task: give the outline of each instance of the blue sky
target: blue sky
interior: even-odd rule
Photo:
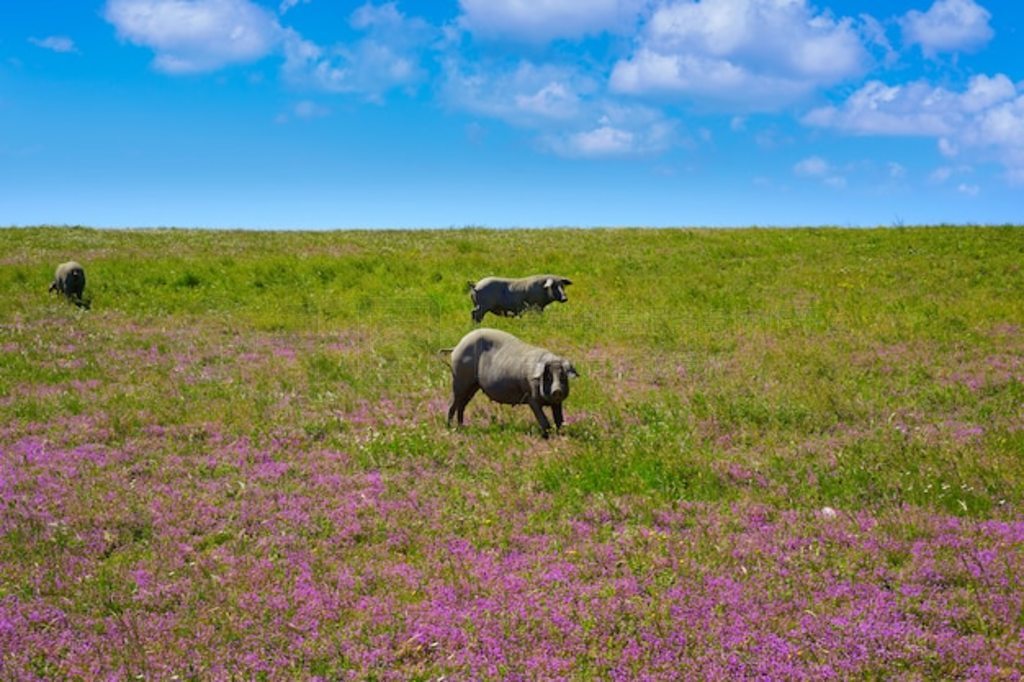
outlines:
[[[184,226],[272,228],[649,225],[654,226],[863,225],[1024,222],[1024,3],[1014,0],[512,0],[345,2],[337,0],[7,0],[0,5],[0,225]]]

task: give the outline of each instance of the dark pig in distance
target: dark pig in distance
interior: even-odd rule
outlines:
[[[59,265],[56,269],[54,279],[49,288],[49,292],[55,291],[80,305],[84,304],[82,297],[86,282],[84,269],[77,261],[68,261]]]
[[[472,315],[474,322],[480,323],[487,312],[497,315],[512,316],[517,315],[529,309],[541,310],[550,303],[557,301],[563,303],[567,301],[565,287],[573,283],[568,278],[552,275],[536,275],[518,279],[487,277],[475,283],[469,282],[469,294],[474,304]]]

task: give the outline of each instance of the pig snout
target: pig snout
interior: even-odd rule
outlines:
[[[553,372],[548,369],[545,373],[543,384],[542,393],[545,398],[552,402],[559,402],[565,398],[567,390],[567,382],[565,382],[558,372]]]

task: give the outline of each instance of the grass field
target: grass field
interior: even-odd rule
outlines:
[[[856,230],[607,230],[271,233],[160,230],[121,231],[45,228],[0,230],[0,679],[741,679],[1019,679],[1024,653],[1024,228]],[[578,367],[562,435],[542,440],[529,409],[472,400],[461,432],[444,427],[451,375],[437,349],[452,346],[472,327],[464,282],[487,275],[550,272],[572,277],[568,303],[519,318],[484,321],[568,357]],[[56,263],[73,258],[86,266],[88,312],[46,294]]]

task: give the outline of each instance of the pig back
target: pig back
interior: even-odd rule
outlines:
[[[495,347],[480,357],[478,368],[478,383],[486,395],[496,402],[508,404],[519,404],[528,402],[533,392],[531,374],[534,367],[545,351],[526,344],[513,337],[510,341]]]

